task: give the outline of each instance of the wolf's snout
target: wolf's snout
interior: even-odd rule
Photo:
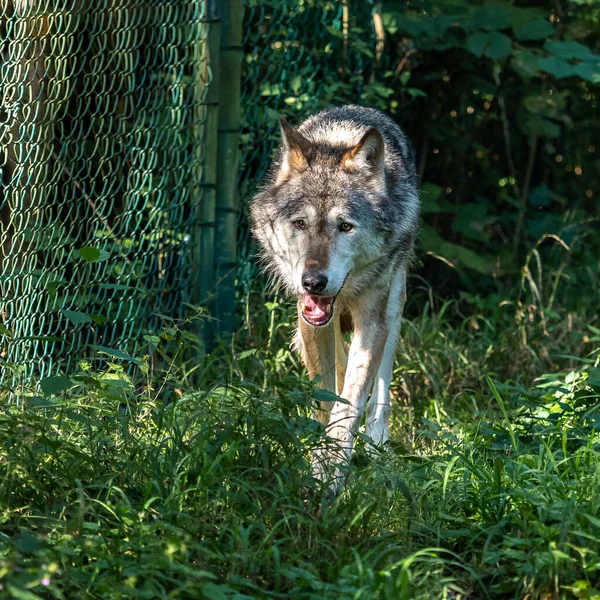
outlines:
[[[308,293],[312,293],[317,294],[323,292],[327,286],[328,280],[326,276],[323,273],[311,271],[304,271],[302,278],[302,284],[304,288]]]

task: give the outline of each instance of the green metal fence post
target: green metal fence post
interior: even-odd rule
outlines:
[[[200,187],[201,197],[196,218],[196,241],[194,266],[196,270],[194,274],[194,303],[206,307],[212,302],[214,291],[214,240],[217,170],[218,118],[219,88],[219,55],[221,34],[219,0],[207,0],[204,21],[208,27],[207,42],[203,42],[202,65],[199,69],[198,94],[203,98],[202,107],[206,112],[204,132],[201,151],[205,161],[197,160],[198,166],[202,177]],[[209,329],[203,322],[199,328],[199,333],[206,343]]]
[[[239,152],[240,107],[243,0],[218,0],[221,6],[221,44],[219,60],[219,102],[217,172],[215,239],[215,297],[213,305],[213,315],[216,319],[215,332],[218,338],[224,338],[232,333],[234,323],[235,301],[235,280],[237,269],[237,256],[238,170]]]

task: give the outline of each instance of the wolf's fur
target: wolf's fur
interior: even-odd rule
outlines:
[[[298,296],[299,323],[296,341],[311,378],[319,376],[323,387],[338,394],[348,402],[334,402],[330,412],[323,405],[316,415],[326,426],[328,434],[339,442],[342,454],[329,458],[334,465],[348,458],[369,394],[373,392],[367,407],[366,430],[376,447],[388,440],[389,389],[406,290],[406,272],[418,226],[419,204],[416,188],[415,162],[411,144],[397,125],[380,111],[355,106],[327,109],[313,116],[294,129],[282,120],[282,146],[263,189],[254,199],[251,206],[252,228],[261,245],[267,269],[277,276],[290,295]],[[354,335],[347,357],[342,337],[340,320],[347,315],[352,319]],[[316,468],[321,473],[325,461],[317,457]],[[329,323],[318,327],[310,323]]]

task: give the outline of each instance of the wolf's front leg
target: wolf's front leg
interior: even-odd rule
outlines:
[[[401,319],[406,297],[406,272],[404,268],[397,272],[392,283],[386,311],[386,319],[389,329],[389,334],[385,346],[381,363],[375,380],[373,393],[367,405],[366,428],[366,433],[372,440],[375,446],[382,447],[389,439],[389,418],[390,410],[389,391],[397,345],[400,333]]]
[[[320,387],[334,393],[336,392],[336,365],[335,332],[332,324],[322,328],[313,327],[304,322],[300,314],[302,308],[299,302],[297,344],[301,352],[303,361],[308,371],[310,379],[320,376]],[[319,407],[315,412],[314,417],[323,424],[327,425],[331,408],[331,403],[320,403]]]
[[[372,388],[374,380],[380,365],[388,333],[388,328],[384,317],[385,311],[381,309],[379,295],[374,293],[370,303],[367,298],[361,305],[361,310],[352,316],[355,326],[354,336],[350,347],[346,377],[341,396],[347,402],[336,402],[332,409],[327,430],[328,435],[338,443],[340,450],[329,455],[330,462],[337,464],[347,461],[351,454],[355,436],[363,414],[366,401]],[[335,475],[340,475],[337,468]]]

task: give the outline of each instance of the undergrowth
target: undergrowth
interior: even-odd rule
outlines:
[[[108,349],[84,362],[73,376],[46,378],[37,387],[13,386],[3,392],[0,416],[0,584],[3,597],[27,600],[38,598],[209,598],[332,598],[430,599],[435,598],[600,598],[600,411],[599,329],[557,312],[543,321],[528,306],[473,298],[421,309],[420,316],[405,320],[394,380],[392,450],[368,459],[360,438],[345,490],[334,502],[310,473],[311,449],[323,440],[323,432],[309,414],[318,391],[307,380],[296,355],[289,348],[293,311],[288,301],[277,298],[248,314],[231,347],[214,350],[200,369],[190,369],[192,362],[172,361],[160,376],[151,370],[166,343],[190,349],[189,323],[169,323],[134,356]]]

